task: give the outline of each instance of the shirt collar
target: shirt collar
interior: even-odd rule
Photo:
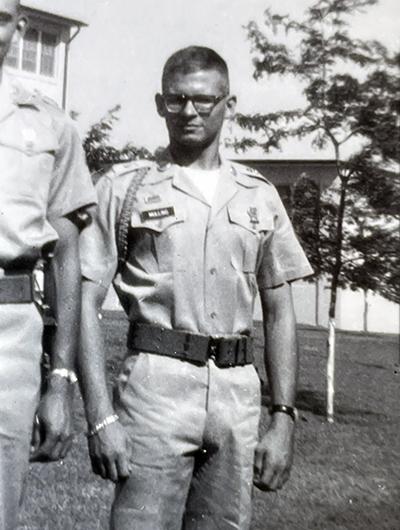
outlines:
[[[6,68],[3,72],[2,82],[0,86],[0,97],[6,97],[10,103],[16,106],[33,106],[39,109],[38,102],[38,96],[37,94],[26,89],[16,80],[11,78],[7,74]]]
[[[224,175],[226,179],[230,179],[247,188],[252,188],[260,186],[260,180],[250,175],[246,167],[232,162],[221,155],[220,156],[221,165],[220,165],[221,175]],[[174,161],[169,146],[167,148],[160,150],[156,153],[156,165],[157,171],[153,173],[147,181],[153,183],[160,182],[167,179],[176,177],[180,171],[180,167]]]

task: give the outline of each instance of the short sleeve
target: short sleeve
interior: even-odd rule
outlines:
[[[107,289],[113,280],[116,273],[118,262],[118,258],[115,231],[116,220],[118,213],[118,203],[116,198],[113,193],[112,179],[103,176],[98,182],[96,186],[97,198],[98,204],[92,213],[92,221],[82,232],[80,239],[80,255],[82,276],[102,286]]]
[[[76,211],[89,206],[95,204],[96,200],[94,189],[86,163],[84,153],[79,136],[71,119],[63,115],[58,120],[57,126],[59,138],[59,147],[55,154],[55,164],[53,177],[50,189],[48,211],[47,215],[50,220],[56,218],[68,215]]]
[[[257,270],[257,280],[259,288],[270,288],[278,286],[285,282],[289,282],[312,275],[313,271],[305,254],[295,234],[291,223],[284,206],[275,188],[271,185],[272,200],[269,206],[273,212],[274,224],[272,232],[268,234],[262,246],[258,269]]]

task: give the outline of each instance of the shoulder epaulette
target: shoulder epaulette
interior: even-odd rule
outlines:
[[[244,165],[236,162],[231,162],[235,170],[239,173],[247,176],[252,177],[259,179],[268,184],[272,183],[261,173],[257,170],[249,166]]]
[[[150,169],[154,163],[149,160],[134,160],[126,162],[120,162],[112,165],[107,174],[112,177],[114,176],[116,177],[120,176],[137,171],[142,168],[146,168]]]
[[[51,107],[60,111],[61,111],[60,107],[56,101],[48,96],[43,94],[39,91],[35,89],[34,95],[39,101]]]

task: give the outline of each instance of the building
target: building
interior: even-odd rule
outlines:
[[[28,26],[23,36],[16,33],[6,60],[5,75],[13,79],[18,79],[28,88],[34,90],[36,89],[55,100],[61,107],[66,108],[67,102],[69,48],[73,40],[78,34],[83,26],[87,25],[77,13],[71,8],[60,9],[55,3],[48,0],[26,0],[22,2],[22,11],[28,20]]]
[[[347,330],[358,331],[399,333],[400,329],[400,306],[372,292],[354,291],[347,289],[339,289],[336,308],[336,320],[338,328]],[[267,177],[277,188],[284,203],[288,204],[292,185],[301,176],[306,175],[317,183],[322,191],[331,185],[336,176],[336,165],[334,160],[298,160],[238,159],[236,161],[252,167]],[[321,279],[313,282],[300,281],[293,284],[294,303],[298,322],[303,324],[327,326],[330,292],[327,282]],[[261,319],[261,309],[258,303],[256,307],[256,318]]]

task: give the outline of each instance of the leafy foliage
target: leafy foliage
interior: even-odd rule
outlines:
[[[135,145],[128,143],[119,149],[111,144],[111,134],[114,126],[119,120],[118,114],[121,108],[118,104],[111,109],[96,123],[92,125],[84,137],[83,144],[84,149],[88,166],[91,172],[96,172],[101,171],[113,164],[138,159],[151,159],[152,155],[146,148],[133,146]]]
[[[318,150],[330,145],[333,149],[337,170],[336,186],[321,195],[315,183],[303,176],[294,186],[292,211],[293,221],[317,274],[326,274],[331,280],[330,316],[334,319],[337,287],[347,285],[351,287],[379,291],[391,300],[400,300],[399,271],[399,234],[397,221],[400,216],[399,145],[399,74],[400,53],[390,53],[379,41],[351,38],[349,17],[363,9],[376,4],[378,0],[317,0],[305,13],[303,21],[295,20],[288,15],[277,15],[266,9],[263,28],[254,20],[245,27],[250,41],[254,67],[254,79],[259,80],[267,76],[295,77],[302,83],[305,102],[302,107],[270,113],[238,116],[236,120],[245,132],[245,137],[233,141],[237,151],[258,145],[267,152],[272,148],[279,148],[284,140],[293,137],[299,139],[309,138]],[[354,139],[358,139],[358,146],[350,160],[342,156],[343,145]],[[292,40],[287,39],[290,32]]]

